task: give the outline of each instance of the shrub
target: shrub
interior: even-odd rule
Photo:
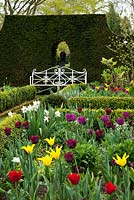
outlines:
[[[62,96],[58,94],[51,94],[42,98],[41,102],[47,106],[47,108],[49,104],[50,105],[55,108],[56,107],[61,107],[62,103],[64,106],[66,103],[66,99]]]
[[[87,144],[77,144],[76,148],[74,150],[75,155],[76,159],[77,165],[81,167],[86,171],[88,167],[89,169],[89,170],[95,173],[95,175],[98,171],[99,167],[99,162],[100,156],[98,155],[100,155],[97,145],[93,145],[89,143],[85,143]]]
[[[23,121],[23,119],[21,115],[19,114],[15,114],[11,117],[6,117],[0,124],[0,142],[1,140],[0,147],[0,153],[4,153],[4,148],[9,144],[10,144],[11,141],[18,138],[20,136],[21,132],[20,129],[18,133],[18,129],[15,128],[15,122],[18,121]],[[4,130],[6,127],[11,128],[11,135],[6,136],[8,135],[6,135]]]
[[[134,109],[134,99],[131,97],[106,97],[102,96],[104,97],[72,97],[68,99],[67,103],[72,106],[76,107],[76,104],[78,107],[82,107],[94,109],[98,109],[103,108],[101,109],[110,108],[113,110],[116,109]]]
[[[25,86],[23,87],[14,88],[12,89],[7,91],[1,92],[0,93],[0,112],[2,112],[8,109],[12,108],[17,105],[20,105],[18,104],[25,102],[23,101],[34,99],[36,92],[36,88],[33,86]]]

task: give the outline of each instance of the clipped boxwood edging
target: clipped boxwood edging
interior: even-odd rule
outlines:
[[[31,100],[35,98],[36,92],[36,88],[34,86],[26,85],[28,86],[21,87],[17,87],[12,89],[8,91],[0,92],[0,112],[4,112],[4,111],[14,107],[24,102],[25,101]]]
[[[94,109],[98,109],[103,108],[101,109],[111,108],[112,110],[119,109],[134,109],[134,98],[132,97],[72,97],[68,99],[68,104],[71,106],[78,107],[82,107]]]
[[[122,109],[118,109],[116,110],[112,110],[110,115],[112,120],[116,120],[118,117],[122,117],[124,112],[128,112],[130,115],[134,115],[134,109],[124,109],[126,110]],[[90,113],[96,113],[97,118],[98,117],[102,117],[101,116],[106,114],[105,109],[95,109],[83,108],[82,111],[82,113],[84,113],[88,111]],[[55,109],[62,113],[71,113],[78,114],[78,113],[77,109],[61,108],[59,108]]]

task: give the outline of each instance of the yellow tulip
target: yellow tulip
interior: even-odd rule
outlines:
[[[116,159],[114,156],[113,159],[115,160],[116,164],[120,165],[122,167],[126,165],[127,163],[127,159],[129,156],[128,154],[127,156],[125,152],[123,156],[122,157],[122,158],[117,155],[116,154]]]
[[[60,147],[56,146],[56,151],[53,151],[51,148],[51,152],[46,151],[51,154],[50,155],[50,156],[55,159],[58,160],[59,159],[62,147]]]
[[[50,139],[47,138],[43,140],[47,141],[50,146],[52,146],[53,145],[55,141],[55,137],[51,138],[50,136]]]
[[[50,166],[52,162],[52,157],[47,155],[46,156],[39,158],[37,158],[37,159],[42,161],[45,166]]]
[[[33,147],[34,149],[35,144],[31,144],[33,145],[22,146],[21,150],[22,149],[24,149],[26,152],[31,154],[33,151]]]

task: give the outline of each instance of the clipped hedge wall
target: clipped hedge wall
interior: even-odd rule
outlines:
[[[77,106],[78,107],[84,107],[94,109],[98,109],[102,108],[103,109],[110,108],[114,110],[117,109],[134,109],[134,98],[132,97],[73,97],[68,99],[68,104],[75,107]]]
[[[1,92],[0,93],[0,112],[2,112],[8,109],[13,108],[13,107],[22,103],[25,101],[30,100],[35,98],[36,90],[37,89],[33,86],[28,86],[30,85],[22,87],[17,87],[7,91]]]
[[[116,110],[112,110],[111,115],[110,113],[110,118],[115,121],[118,117],[123,117],[123,113],[126,112],[127,112],[131,115],[134,115],[134,109],[124,109],[126,110],[122,109],[118,109]],[[81,115],[83,115],[85,112],[88,113],[88,111],[91,116],[93,113],[93,117],[97,116],[95,117],[100,118],[101,116],[106,114],[105,109],[94,109],[84,108],[82,111]],[[62,113],[73,113],[77,115],[78,113],[77,109],[74,109],[70,108],[72,109],[64,108],[57,108],[58,111]]]
[[[11,117],[7,117],[1,122],[0,123],[0,154],[3,154],[4,152],[4,150],[9,143],[10,145],[11,140],[15,140],[15,139],[20,137],[21,136],[21,132],[19,128],[19,132],[17,128],[15,128],[15,122],[19,121],[23,122],[24,120],[20,114],[15,114]],[[6,135],[4,129],[7,127],[11,128],[11,135],[8,136]]]
[[[69,47],[71,55],[70,62],[70,67],[76,70],[81,71],[86,67],[88,74],[88,82],[96,80],[100,80],[102,70],[104,66],[100,62],[103,57],[109,58],[113,56],[113,52],[107,49],[106,45],[110,43],[110,38],[109,38],[112,34],[108,28],[106,20],[106,16],[102,14],[91,14],[87,15],[59,15],[53,16],[49,15],[39,16],[6,16],[4,24],[2,29],[0,33],[0,52],[2,52],[0,55],[0,86],[6,81],[13,85],[24,85],[29,84],[29,77],[35,67],[38,71],[42,71],[48,68],[56,65],[56,49],[60,41],[66,41]],[[4,79],[7,77],[7,80]]]

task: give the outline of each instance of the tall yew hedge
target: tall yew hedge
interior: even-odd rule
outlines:
[[[34,68],[41,71],[56,65],[56,61],[55,56],[56,50],[58,43],[62,41],[66,41],[70,49],[71,55],[70,61],[71,65],[70,67],[81,72],[83,68],[86,68],[88,72],[88,82],[96,80],[100,80],[100,75],[103,68],[100,62],[102,57],[110,58],[112,56],[110,51],[107,49],[106,45],[109,44],[110,40],[109,38],[112,34],[108,28],[105,15],[93,15],[73,15],[51,16],[6,16],[4,24],[2,29],[0,32],[0,86],[5,82],[5,78],[7,77],[7,82],[13,85],[25,85],[29,83],[29,78]]]

